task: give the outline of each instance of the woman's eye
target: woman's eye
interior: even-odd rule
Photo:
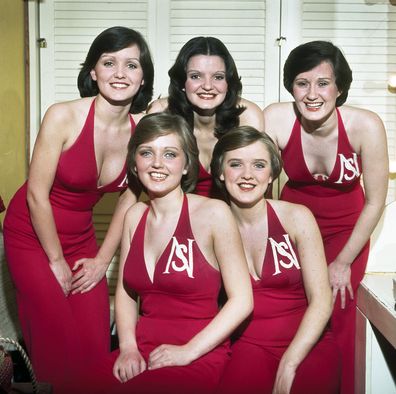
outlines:
[[[132,69],[136,69],[139,67],[137,65],[133,63],[129,63],[127,66],[128,68]]]
[[[232,162],[228,165],[232,168],[240,167],[240,163],[238,162]]]
[[[104,66],[107,67],[111,67],[113,64],[114,63],[110,61],[106,61],[105,63],[104,61]]]
[[[199,79],[200,76],[197,74],[190,74],[189,78],[193,80]]]
[[[324,87],[328,85],[328,82],[326,81],[322,81],[318,83],[319,87]]]
[[[305,82],[298,82],[295,84],[299,87],[303,87],[307,86],[307,83]]]
[[[177,155],[173,152],[166,152],[165,155],[165,157],[171,159],[171,158],[175,158],[176,156]]]
[[[262,163],[257,163],[256,162],[255,167],[259,169],[264,169],[266,166]]]
[[[216,75],[214,79],[217,80],[219,80],[220,81],[225,79],[225,76],[223,75]]]
[[[147,157],[151,155],[151,152],[149,151],[141,151],[140,150],[139,155],[143,157]]]

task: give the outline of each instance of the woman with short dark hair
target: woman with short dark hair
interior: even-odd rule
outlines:
[[[120,242],[122,222],[127,209],[136,202],[140,190],[126,182],[126,159],[128,142],[152,94],[153,67],[147,45],[139,32],[125,27],[113,27],[104,31],[93,41],[78,79],[79,88],[83,98],[52,105],[45,114],[35,145],[27,182],[17,191],[8,208],[4,223],[5,251],[12,278],[16,287],[20,321],[24,339],[38,379],[51,383],[56,393],[69,393],[64,387],[86,363],[110,351],[109,300],[105,273]],[[106,192],[121,192],[111,223],[100,249],[96,243],[92,209]]]
[[[388,157],[385,127],[378,115],[368,110],[344,105],[352,79],[352,72],[341,50],[329,41],[313,41],[301,45],[292,50],[284,65],[284,86],[294,97],[294,102],[272,104],[264,110],[265,126],[282,152],[285,171],[289,179],[282,190],[281,199],[307,206],[313,213],[319,225],[323,239],[335,306],[331,320],[331,326],[342,353],[342,382],[341,393],[354,394],[354,358],[356,299],[358,286],[364,276],[369,250],[369,238],[381,215],[386,198],[388,179]],[[361,184],[361,175],[363,180],[363,188]]]

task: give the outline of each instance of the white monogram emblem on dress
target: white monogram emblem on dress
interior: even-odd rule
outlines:
[[[118,186],[118,187],[122,188],[127,187],[128,183],[127,175],[126,174],[122,181]]]
[[[286,269],[291,269],[294,265],[297,269],[301,269],[300,268],[295,252],[291,244],[288,234],[283,234],[285,241],[277,242],[269,236],[268,240],[270,241],[272,249],[272,253],[274,258],[275,271],[273,274],[273,276],[281,273],[280,266]],[[287,259],[288,263],[283,260],[283,257]]]
[[[178,242],[174,235],[172,238],[172,246],[166,266],[165,270],[162,274],[170,274],[169,270],[170,268],[177,272],[187,271],[187,276],[194,279],[193,272],[193,254],[192,245],[194,241],[193,239],[187,239],[189,245],[182,244]],[[175,255],[182,264],[179,266],[174,258]]]
[[[340,172],[340,176],[339,179],[334,183],[342,184],[343,180],[348,181],[358,177],[360,173],[359,167],[357,159],[357,154],[353,152],[352,157],[348,158],[347,158],[342,154],[338,154],[340,161],[341,168]]]

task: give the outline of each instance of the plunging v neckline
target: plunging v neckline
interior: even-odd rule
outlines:
[[[146,209],[144,220],[144,226],[143,249],[143,262],[145,267],[145,271],[149,280],[153,286],[155,282],[155,275],[157,270],[158,264],[161,260],[165,252],[168,248],[171,243],[174,236],[178,228],[180,222],[180,218],[182,214],[185,204],[188,204],[186,195],[183,196],[183,201],[179,210],[179,214],[174,228],[172,232],[168,242],[166,243],[164,248],[158,256],[153,266],[152,275],[150,275],[149,266],[147,263],[146,258],[145,249],[146,251],[146,238],[147,220],[150,213],[150,206]]]

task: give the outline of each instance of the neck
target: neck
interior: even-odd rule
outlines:
[[[265,197],[257,202],[252,206],[247,206],[235,203],[236,202],[231,201],[231,210],[235,217],[237,222],[241,226],[250,226],[256,223],[260,222],[266,217],[267,211],[267,206],[266,208],[267,203]]]
[[[327,117],[318,121],[310,121],[305,118],[301,118],[300,122],[305,132],[313,135],[317,134],[321,136],[326,136],[332,133],[337,127],[338,122],[336,109],[327,116]]]
[[[102,121],[107,123],[121,124],[125,122],[128,117],[129,120],[129,111],[131,102],[123,103],[119,103],[115,104],[110,102],[99,93],[96,98],[95,109],[95,116]]]
[[[157,195],[153,193],[148,192],[150,199],[150,209],[153,213],[155,218],[161,217],[172,216],[176,213],[178,213],[183,202],[184,197],[184,193],[180,186],[165,195]]]
[[[199,114],[196,112],[194,112],[194,129],[205,130],[209,130],[213,132],[214,128],[215,128],[216,120],[215,114],[209,115],[205,115]]]

